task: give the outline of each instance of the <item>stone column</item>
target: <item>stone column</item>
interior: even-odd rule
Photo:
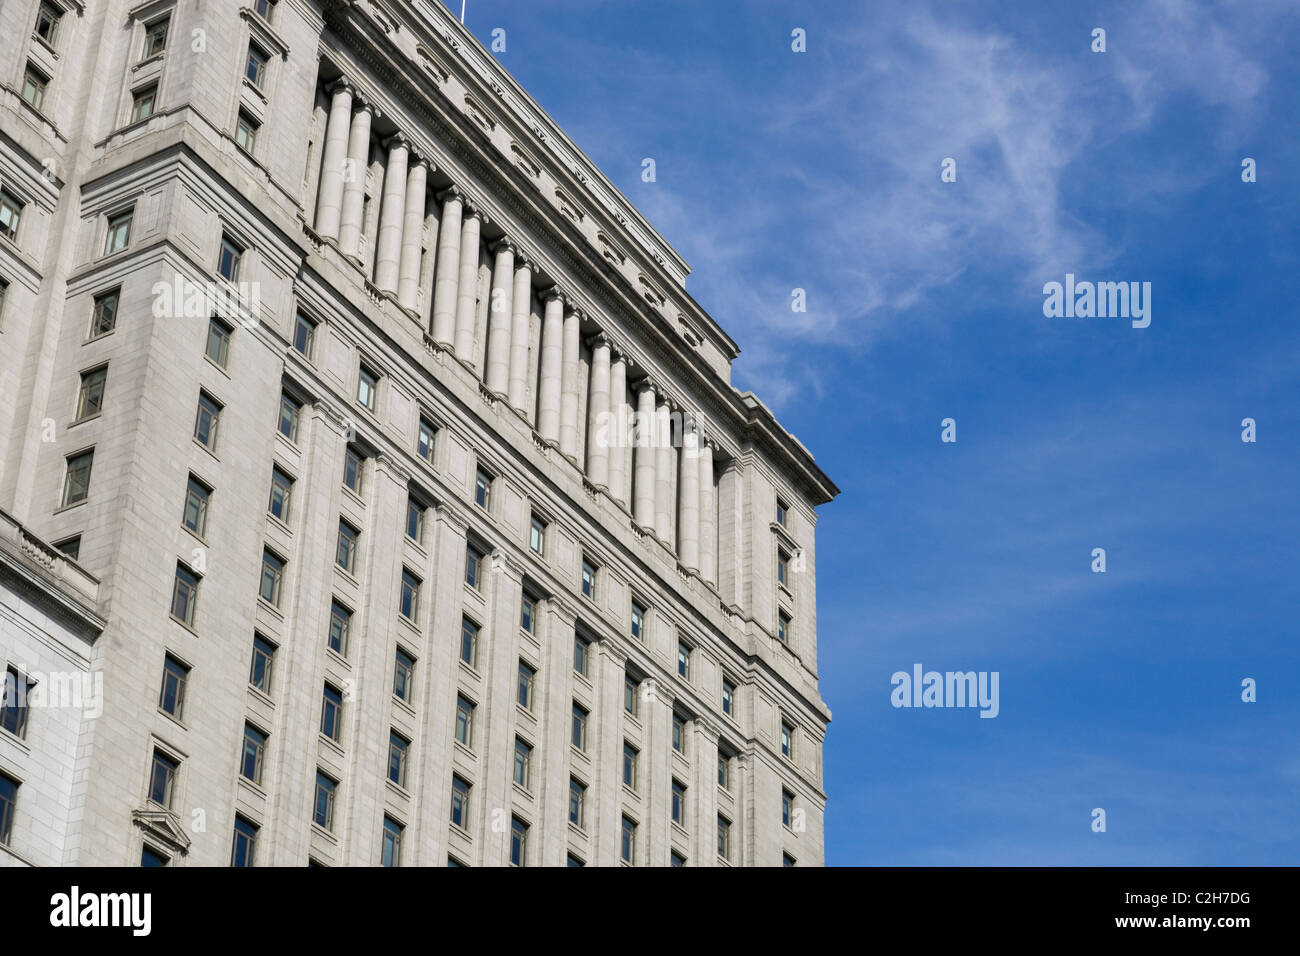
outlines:
[[[460,241],[464,202],[461,193],[453,187],[440,195],[443,207],[439,231],[434,293],[432,337],[440,346],[451,347],[454,339],[457,290],[460,256]]]
[[[546,296],[542,331],[537,430],[544,440],[554,443],[559,441],[560,435],[563,317],[565,306],[564,298],[555,290],[550,290]]]
[[[503,239],[494,246],[495,257],[489,308],[489,326],[485,382],[489,390],[504,397],[508,391],[513,305],[515,247],[507,240]]]
[[[338,241],[344,183],[344,171],[351,120],[353,96],[351,88],[345,83],[341,82],[334,86],[324,145],[315,227],[316,232],[323,237]]]
[[[566,312],[563,323],[562,352],[562,378],[560,436],[560,451],[576,464],[578,448],[580,369],[580,314],[570,305]]]
[[[690,571],[698,572],[700,565],[700,523],[699,434],[692,428],[688,431],[684,426],[680,459],[679,508],[679,556],[682,565]]]
[[[692,757],[698,771],[692,790],[694,794],[693,806],[688,809],[688,828],[692,835],[692,866],[716,866],[717,852],[717,821],[718,807],[717,766],[719,730],[712,720],[698,717],[692,721],[693,739]]]
[[[626,656],[605,639],[593,644],[596,685],[591,733],[589,740],[594,760],[588,788],[585,821],[587,832],[592,835],[592,855],[587,861],[589,865],[617,865],[621,832],[621,814],[615,811],[621,805],[623,726],[618,716],[622,713]]]
[[[672,479],[673,455],[670,405],[666,399],[656,407],[654,494],[654,529],[657,536],[668,546],[672,547]]]
[[[653,385],[647,378],[639,384],[636,429],[635,462],[634,466],[635,484],[634,521],[642,527],[653,531],[655,523],[655,493],[656,453],[654,435],[657,430],[656,399]]]
[[[480,210],[470,207],[461,224],[460,253],[456,300],[454,347],[456,356],[466,362],[472,362],[474,353],[474,337],[476,320],[479,250],[481,227],[484,218]]]
[[[526,407],[530,329],[529,325],[532,273],[532,267],[526,262],[516,257],[512,304],[507,381],[508,399],[513,408],[531,419]]]
[[[488,812],[481,815],[475,828],[478,832],[485,865],[506,865],[509,860],[510,829],[499,832],[493,830],[492,810],[511,807],[513,783],[514,736],[519,646],[519,615],[522,587],[522,571],[499,548],[491,554],[487,586],[491,595],[488,612],[490,620],[484,622],[479,662],[484,679],[484,697],[478,704],[476,734],[480,734],[484,772],[479,782]],[[534,795],[541,792],[540,766],[533,766],[530,786]],[[530,847],[530,865],[537,865],[540,860],[537,847]],[[540,842],[540,829],[535,821],[529,840]],[[539,749],[535,748],[533,758],[539,757]]]
[[[614,353],[611,357],[610,378],[610,392],[608,406],[610,423],[607,432],[609,443],[608,456],[608,485],[611,496],[622,505],[626,506],[626,460],[628,421],[628,409],[626,399],[626,380],[627,362],[623,355]]]
[[[699,468],[699,500],[700,504],[699,527],[700,540],[699,557],[699,574],[705,580],[716,585],[716,555],[717,539],[715,523],[715,517],[713,465],[713,446],[701,435],[699,439],[700,443]]]
[[[353,114],[348,142],[346,173],[344,177],[344,185],[338,243],[340,251],[345,255],[356,260],[360,260],[360,246],[363,227],[364,198],[367,175],[371,125],[374,109],[370,104],[362,102],[360,109]]]
[[[381,203],[379,229],[375,255],[374,284],[381,291],[396,294],[398,286],[399,267],[402,255],[403,233],[406,216],[406,198],[409,156],[409,147],[405,139],[399,134],[388,139],[384,144],[388,150]]]
[[[610,463],[611,445],[616,439],[616,423],[611,420],[610,409],[611,375],[611,346],[608,337],[601,333],[592,340],[592,364],[589,409],[589,418],[591,425],[587,457],[588,475],[594,485],[608,489],[610,484]]]
[[[398,303],[406,311],[415,311],[418,305],[425,221],[428,163],[416,156],[414,164],[410,165],[407,178],[397,289]]]

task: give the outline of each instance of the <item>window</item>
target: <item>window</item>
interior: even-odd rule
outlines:
[[[594,601],[596,598],[596,579],[597,571],[596,566],[588,560],[584,558],[582,565],[581,589],[584,596]]]
[[[287,523],[289,521],[290,509],[294,479],[277,467],[273,467],[268,507],[268,512],[275,517]]]
[[[688,680],[690,677],[690,668],[692,649],[688,644],[679,641],[678,650],[677,669],[678,675]]]
[[[461,661],[473,668],[477,666],[477,658],[479,626],[467,618],[462,618],[462,627],[460,657]]]
[[[780,728],[780,751],[783,756],[793,759],[793,744],[794,730],[792,725],[782,720]]]
[[[481,577],[482,553],[472,546],[467,546],[466,553],[466,566],[465,583],[476,590],[480,589]]]
[[[417,441],[417,453],[420,458],[431,464],[433,463],[434,445],[436,430],[435,426],[422,416],[419,421],[419,427]]]
[[[194,625],[200,577],[178,562],[176,569],[171,607],[171,616],[192,630]]]
[[[684,754],[685,750],[686,728],[686,722],[684,718],[674,713],[672,720],[672,746],[675,751]]]
[[[107,371],[107,365],[81,373],[75,420],[79,422],[100,414],[102,410]]]
[[[336,564],[342,569],[350,574],[354,573],[358,543],[359,532],[344,521],[340,520],[339,525],[336,553]]]
[[[165,51],[168,37],[169,25],[169,17],[164,17],[154,21],[146,26],[143,53],[143,58],[148,59]]]
[[[485,510],[490,510],[493,477],[482,468],[477,468],[476,473],[474,500],[476,504]]]
[[[66,472],[61,505],[68,506],[87,500],[93,461],[93,449],[67,457]]]
[[[206,485],[191,475],[188,480],[183,516],[183,526],[200,537],[205,534],[206,526],[206,518],[211,491]]]
[[[777,634],[778,640],[782,643],[788,645],[790,632],[790,619],[789,615],[782,611],[778,611]]]
[[[385,814],[383,826],[382,859],[382,867],[396,867],[400,866],[403,833],[404,826]]]
[[[685,826],[686,812],[686,789],[685,785],[676,780],[672,780],[672,803],[671,818],[673,822],[681,826]]]
[[[513,778],[514,782],[525,789],[529,789],[531,776],[531,760],[532,746],[516,737],[514,751]]]
[[[250,724],[246,724],[244,734],[244,744],[241,762],[241,776],[256,784],[261,784],[263,764],[267,739],[267,735]]]
[[[453,825],[463,829],[468,829],[469,821],[469,798],[471,785],[458,776],[453,776],[451,799],[451,821]]]
[[[54,544],[55,549],[73,560],[79,559],[79,551],[81,540],[81,536],[77,535]]]
[[[11,240],[16,240],[18,229],[21,219],[24,203],[13,196],[6,190],[0,189],[0,233]]]
[[[8,292],[9,284],[7,280],[0,278],[0,330],[3,330],[4,310],[5,302]]]
[[[301,354],[308,359],[312,359],[317,323],[299,311],[296,316],[293,340],[293,347]]]
[[[686,864],[686,859],[682,854],[675,850],[671,850],[670,853],[670,866],[675,867],[684,867]]]
[[[29,710],[28,695],[32,684],[12,666],[6,669],[3,688],[3,704],[0,708],[0,727],[19,738],[25,738]]]
[[[214,317],[210,319],[207,339],[205,347],[205,354],[210,360],[223,369],[227,368],[231,333],[231,328],[219,319]]]
[[[588,672],[588,660],[590,649],[590,642],[584,638],[575,634],[574,643],[574,669],[575,673],[586,676]]]
[[[731,776],[730,772],[731,766],[731,758],[723,753],[719,752],[717,760],[717,768],[718,786],[729,791]]]
[[[634,746],[625,742],[623,749],[623,784],[635,792],[637,785],[637,772],[639,752]]]
[[[585,829],[585,800],[586,786],[575,778],[571,778],[569,792],[569,822],[581,829]]]
[[[201,445],[211,451],[215,452],[220,414],[223,407],[204,392],[200,392],[197,406],[193,437]]]
[[[475,704],[462,695],[458,695],[457,699],[455,725],[455,740],[465,746],[472,749],[473,743],[473,728],[475,708]]]
[[[278,431],[292,442],[296,443],[298,438],[298,429],[301,404],[287,395],[282,395],[278,423]]]
[[[404,569],[401,576],[401,589],[399,610],[403,617],[414,623],[418,621],[419,602],[421,583],[420,579],[410,572]]]
[[[269,695],[271,689],[272,669],[276,647],[260,636],[255,635],[251,660],[249,682],[251,686],[264,693]]]
[[[402,649],[398,648],[395,655],[394,682],[393,696],[409,704],[413,696],[413,674],[415,663],[414,659]]]
[[[178,720],[183,719],[186,688],[190,669],[168,654],[165,660],[158,708]]]
[[[134,208],[117,213],[108,218],[104,251],[104,255],[111,255],[125,249],[129,244],[133,220]]]
[[[410,742],[396,731],[390,731],[390,739],[388,777],[390,781],[401,787],[406,788],[407,770],[407,760]]]
[[[545,535],[547,526],[546,523],[536,516],[532,516],[530,530],[530,549],[540,556],[544,556],[545,552]]]
[[[784,587],[788,587],[789,563],[790,558],[788,553],[783,549],[779,549],[777,559],[777,576],[778,584]]]
[[[631,635],[638,640],[645,641],[645,626],[646,608],[633,600],[631,612]]]
[[[787,523],[787,513],[788,509],[786,503],[782,500],[778,498],[776,502],[776,523],[784,527]]]
[[[524,591],[522,598],[521,609],[521,629],[531,634],[535,634],[537,611],[537,601],[533,596]]]
[[[620,856],[622,861],[631,865],[635,865],[637,824],[625,815],[622,819],[620,849]]]
[[[423,544],[424,513],[425,509],[421,502],[412,497],[408,497],[406,528],[406,535],[418,544]]]
[[[258,831],[259,827],[237,814],[235,821],[231,863],[231,867],[253,867],[254,861]]]
[[[275,607],[279,607],[284,570],[286,562],[269,550],[264,549],[259,594],[260,598]]]
[[[132,105],[129,122],[133,124],[144,121],[154,114],[158,87],[155,82],[132,92]]]
[[[245,70],[245,76],[252,84],[260,89],[264,86],[269,56],[255,44],[250,43],[247,52]]]
[[[731,836],[731,822],[719,814],[717,822],[717,853],[719,858],[730,861]]]
[[[326,774],[318,770],[316,776],[315,796],[313,814],[313,822],[327,831],[332,831],[333,816],[337,782]]]
[[[223,235],[219,253],[217,272],[223,278],[231,282],[238,280],[240,262],[244,251],[242,247],[237,244],[227,236]]]
[[[93,301],[92,318],[90,337],[94,338],[112,331],[115,326],[116,315],[121,291],[115,289],[95,296]],[[2,217],[2,208],[0,208],[0,219]],[[0,207],[4,204],[0,200]]]
[[[357,402],[373,414],[376,410],[376,400],[378,385],[378,376],[362,365],[359,370]]]
[[[49,77],[29,63],[25,71],[22,92],[22,99],[38,113],[42,111],[45,97],[49,81]]]
[[[327,646],[333,651],[343,657],[347,657],[348,649],[352,611],[335,600],[331,604]]]
[[[142,848],[140,867],[166,867],[170,861],[169,857],[163,853],[146,844]]]
[[[792,825],[792,820],[794,812],[794,803],[795,799],[794,794],[787,790],[782,790],[782,823],[787,827]]]
[[[588,711],[576,703],[572,707],[571,743],[574,748],[585,752],[587,744],[587,725]]]
[[[638,710],[639,684],[632,676],[625,676],[624,699],[624,704],[625,712],[630,715],[636,716]]]
[[[10,841],[19,782],[4,774],[0,773],[0,845],[8,845]]]
[[[527,850],[529,830],[528,824],[516,817],[512,817],[511,834],[510,861],[513,866],[525,866],[527,859]]]
[[[585,865],[584,861],[570,852],[567,856],[567,867],[584,867]]]
[[[326,682],[323,692],[320,732],[335,742],[340,741],[342,728],[342,693]]]
[[[796,859],[788,853],[783,853],[783,867],[792,867],[796,866]]]
[[[252,6],[255,12],[266,21],[270,22],[275,6],[276,0],[253,0]]]
[[[722,684],[722,709],[724,714],[731,717],[735,717],[735,686],[730,679],[724,678]]]
[[[59,28],[62,16],[62,12],[49,3],[42,3],[39,7],[35,30],[36,35],[51,47],[56,45]]]
[[[518,666],[518,686],[517,703],[527,711],[532,711],[533,707],[536,676],[536,670],[520,659]]]
[[[149,799],[155,803],[167,808],[171,808],[175,780],[179,767],[179,762],[159,750],[155,749],[153,753],[149,789]]]

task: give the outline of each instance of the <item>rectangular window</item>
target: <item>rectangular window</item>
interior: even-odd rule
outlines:
[[[359,532],[344,521],[340,521],[338,531],[336,554],[336,564],[342,569],[350,574],[355,573],[355,567],[358,544]]]
[[[646,608],[634,601],[632,604],[631,615],[631,635],[638,640],[645,641],[645,626]]]
[[[419,421],[419,428],[417,440],[417,453],[420,458],[431,464],[433,463],[434,449],[434,443],[436,432],[435,426],[422,416]]]
[[[206,529],[206,519],[211,489],[192,475],[188,478],[185,504],[183,514],[183,526],[200,537],[204,536]]]
[[[315,796],[313,814],[313,822],[327,831],[332,831],[333,817],[337,782],[324,773],[318,770],[316,778]]]
[[[11,240],[16,240],[18,230],[21,220],[24,204],[6,190],[0,189],[0,234]]]
[[[637,775],[639,752],[634,746],[625,742],[623,749],[623,784],[635,792],[637,786]]]
[[[63,12],[49,3],[44,2],[39,6],[35,30],[37,36],[52,48],[56,46],[59,28]]]
[[[245,76],[252,84],[260,89],[265,85],[267,66],[269,55],[255,44],[250,43],[247,50],[245,69]]]
[[[793,744],[794,730],[792,725],[782,720],[780,728],[780,746],[781,754],[788,758],[793,759]]]
[[[78,503],[87,499],[93,461],[93,449],[67,457],[65,479],[61,502],[62,507]]]
[[[244,734],[244,744],[241,762],[241,776],[256,784],[261,784],[267,735],[250,724],[246,724]]]
[[[275,6],[276,0],[253,0],[252,6],[255,12],[263,19],[270,23]]]
[[[129,245],[133,221],[134,207],[108,217],[104,251],[104,255],[112,255],[124,249]]]
[[[685,785],[676,780],[672,780],[672,787],[671,820],[681,826],[685,826],[686,814],[686,789]]]
[[[462,626],[460,656],[461,661],[473,668],[477,667],[477,661],[479,626],[467,618],[462,618]]]
[[[686,723],[685,719],[674,713],[672,720],[672,747],[676,751],[684,754],[685,750],[686,734]]]
[[[467,830],[469,825],[469,797],[471,789],[470,784],[458,776],[453,776],[451,799],[451,823],[459,828]]]
[[[575,634],[574,643],[574,669],[575,673],[586,676],[588,672],[588,661],[590,650],[590,642],[584,638]]]
[[[567,867],[584,867],[585,865],[583,860],[572,853],[568,853],[567,856]]]
[[[412,497],[408,497],[406,528],[406,535],[418,544],[423,544],[424,513],[425,509],[421,502]]]
[[[415,575],[404,569],[401,576],[400,611],[403,617],[414,623],[418,621],[419,605],[421,582]]]
[[[106,334],[114,329],[120,296],[120,290],[116,289],[111,291],[101,293],[95,296],[93,302],[90,337],[94,338]]]
[[[190,629],[194,626],[200,577],[178,562],[175,575],[171,607],[171,615]]]
[[[223,235],[220,248],[217,269],[218,274],[223,278],[231,282],[238,281],[240,263],[244,249],[228,237]]]
[[[783,867],[792,867],[796,866],[796,859],[788,853],[783,853]]]
[[[690,667],[692,648],[685,643],[679,641],[678,647],[677,668],[678,674],[683,678],[689,680],[690,676]]]
[[[522,598],[521,609],[521,626],[522,630],[531,634],[535,634],[536,621],[537,615],[537,603],[536,598],[524,591]]]
[[[635,679],[630,676],[625,676],[624,699],[625,712],[632,716],[636,716],[638,710],[639,684]]]
[[[107,372],[107,365],[81,373],[75,420],[79,422],[100,414],[102,410]]]
[[[308,359],[312,359],[317,323],[299,311],[296,315],[293,342],[293,347],[301,354]]]
[[[594,601],[596,598],[597,568],[593,563],[584,558],[582,564],[582,568],[581,589],[584,596]]]
[[[588,714],[587,710],[575,703],[572,708],[571,742],[573,747],[580,751],[585,752],[587,744],[587,722]]]
[[[348,651],[352,611],[335,600],[331,602],[331,606],[328,637],[328,647],[333,651],[343,657],[347,656]]]
[[[396,698],[409,704],[413,698],[414,689],[413,684],[413,676],[415,660],[408,654],[398,647],[395,657],[393,694]]]
[[[39,113],[42,112],[45,97],[49,82],[48,76],[29,63],[25,71],[22,92],[22,98],[33,109]]]
[[[404,826],[385,814],[383,826],[382,863],[383,867],[396,867],[400,866]]]
[[[682,854],[675,850],[671,850],[670,853],[670,866],[675,867],[682,867],[686,866],[686,859]]]
[[[79,550],[81,542],[81,536],[77,535],[54,543],[55,549],[74,561],[79,559]]]
[[[526,789],[530,787],[531,773],[531,760],[532,746],[516,737],[514,751],[513,780],[518,785]]]
[[[625,815],[622,819],[621,831],[620,852],[621,861],[633,866],[636,861],[636,846],[637,824]]]
[[[231,867],[252,867],[254,863],[258,831],[259,827],[237,814],[235,821],[231,862]]]
[[[731,758],[720,752],[717,759],[717,768],[718,786],[724,789],[730,790],[730,780]]]
[[[149,799],[166,808],[170,808],[172,803],[175,780],[179,767],[179,762],[159,750],[154,749],[152,760],[149,791]]]
[[[189,668],[167,654],[165,660],[158,708],[178,720],[183,719],[186,687],[188,682]]]
[[[285,437],[296,444],[298,439],[298,430],[301,404],[288,396],[282,394],[278,422],[278,430]]]
[[[735,685],[728,679],[724,678],[722,684],[722,710],[727,716],[734,717],[735,699]]]
[[[527,861],[527,851],[529,831],[528,824],[516,817],[512,817],[510,859],[511,865],[518,866],[525,866]]]
[[[776,523],[784,527],[787,523],[787,513],[788,509],[785,502],[778,498],[776,502]]]
[[[3,687],[3,699],[0,703],[0,727],[22,740],[25,736],[29,711],[28,695],[32,685],[15,668],[11,667],[6,670]]]
[[[479,467],[476,471],[475,488],[475,503],[485,510],[490,510],[493,478],[489,473]]]
[[[794,803],[795,799],[793,793],[787,790],[782,790],[782,823],[786,826],[791,826],[794,812]]]
[[[458,695],[456,708],[455,727],[455,740],[468,748],[473,749],[473,739],[475,704],[463,696]]]
[[[545,537],[547,524],[539,518],[534,515],[531,519],[530,530],[530,549],[539,556],[544,556],[545,552]]]
[[[133,124],[147,120],[155,111],[158,87],[155,82],[132,92],[132,107],[129,122]]]
[[[778,612],[777,634],[778,640],[782,643],[788,645],[790,632],[790,617],[783,611]]]
[[[376,409],[378,382],[378,376],[362,365],[359,370],[357,402],[371,412],[374,413]]]
[[[719,814],[717,822],[717,853],[720,858],[726,861],[730,861],[731,837],[731,822]]]
[[[251,660],[249,682],[256,689],[269,696],[271,689],[272,671],[275,652],[275,646],[260,636],[255,635]]]
[[[390,739],[388,779],[401,787],[406,788],[407,768],[407,760],[409,748],[409,741],[395,731],[390,731]]]
[[[146,844],[142,848],[140,867],[167,867],[170,861],[169,857],[163,853]]]
[[[215,453],[220,415],[223,407],[204,392],[200,392],[197,406],[193,436],[200,445]]]
[[[480,589],[483,554],[472,546],[467,546],[466,553],[466,564],[465,583],[476,590]]]
[[[320,732],[335,742],[340,741],[342,729],[342,708],[343,700],[341,691],[326,683],[323,690]]]
[[[289,522],[290,509],[294,479],[277,467],[273,467],[268,506],[268,512],[285,523]]]
[[[274,607],[279,607],[284,571],[286,562],[269,550],[264,549],[261,576],[259,587],[259,597]]]
[[[18,781],[0,772],[0,845],[8,845],[10,841],[18,790],[20,785]]]
[[[526,710],[531,712],[533,708],[536,676],[536,670],[520,659],[518,666],[518,684],[517,703]]]
[[[585,829],[585,801],[586,785],[571,777],[569,793],[569,822],[581,829]]]
[[[169,16],[154,21],[146,26],[143,53],[143,58],[147,59],[162,53],[166,50],[170,20]]]
[[[789,554],[783,549],[779,549],[777,559],[777,576],[778,584],[784,587],[788,587],[789,561]]]
[[[210,360],[223,369],[227,368],[231,333],[231,327],[214,317],[209,320],[208,334],[205,349],[205,354]]]

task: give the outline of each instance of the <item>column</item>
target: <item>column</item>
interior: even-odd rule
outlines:
[[[699,439],[700,443],[699,468],[699,499],[700,505],[699,528],[700,541],[699,556],[699,574],[705,580],[716,585],[716,541],[713,466],[713,446],[701,435]]]
[[[373,107],[363,102],[360,109],[353,115],[348,142],[340,225],[338,238],[339,248],[343,254],[354,259],[359,258],[364,212],[364,197],[367,173],[370,135]]]
[[[388,159],[385,171],[375,258],[374,285],[382,291],[396,294],[398,286],[399,267],[402,255],[403,233],[406,217],[406,200],[409,152],[408,144],[399,133],[388,139],[384,144],[388,150]]]
[[[657,536],[667,545],[672,546],[672,479],[673,455],[670,407],[666,399],[656,407],[654,474],[654,529]]]
[[[607,434],[610,440],[608,452],[608,485],[611,496],[622,505],[626,506],[626,459],[628,424],[628,408],[626,400],[626,379],[627,363],[623,354],[612,355],[610,374],[610,394],[608,403],[610,424]]]
[[[587,457],[588,475],[594,485],[608,489],[610,482],[610,446],[617,440],[616,425],[610,414],[611,366],[611,346],[608,337],[601,333],[592,340],[592,364],[589,409],[589,418],[591,426]]]
[[[560,434],[560,451],[576,464],[578,445],[579,390],[580,316],[570,303],[563,320],[562,353],[562,380]]]
[[[353,101],[352,90],[346,83],[337,83],[334,88],[328,120],[323,155],[315,225],[316,232],[323,237],[338,241],[342,200],[344,186],[344,172]]]
[[[509,355],[507,379],[508,399],[513,408],[528,417],[526,407],[530,329],[529,325],[530,303],[532,288],[532,269],[528,263],[516,258],[513,290]]]
[[[634,519],[639,526],[653,530],[655,522],[655,448],[654,435],[657,428],[656,403],[654,388],[649,379],[644,379],[639,386],[636,427],[636,440],[634,464],[635,486]]]
[[[515,711],[517,695],[519,619],[523,572],[498,548],[491,555],[489,587],[491,595],[488,605],[490,620],[484,622],[479,662],[484,679],[484,697],[478,703],[476,735],[481,733],[482,777],[478,783],[488,812],[472,823],[481,842],[484,865],[502,865],[509,860],[510,833],[508,828],[498,832],[493,829],[492,810],[512,807]],[[531,784],[534,795],[540,795],[543,783],[539,758],[543,740],[536,739]],[[532,839],[539,838],[539,821],[533,820]],[[538,864],[537,848],[530,848],[531,864]]]
[[[440,224],[434,290],[433,319],[432,337],[439,345],[450,347],[454,341],[456,301],[460,254],[460,239],[463,210],[463,196],[453,187],[439,197],[443,204],[443,211]]]
[[[456,356],[466,362],[473,362],[476,313],[480,232],[483,216],[477,209],[470,207],[461,224],[459,271],[457,283],[455,321],[454,348]]]
[[[688,810],[688,828],[692,835],[692,866],[716,866],[718,795],[716,766],[718,751],[719,729],[712,720],[698,717],[692,721],[693,739],[692,754],[697,770],[692,788],[694,795],[693,807]]]
[[[415,156],[415,162],[409,166],[405,195],[405,205],[402,229],[397,291],[399,305],[408,312],[417,309],[422,259],[425,218],[428,163],[421,158]]]
[[[621,814],[617,811],[621,804],[623,725],[617,715],[622,713],[626,657],[606,639],[594,643],[594,663],[597,669],[595,707],[593,725],[592,744],[593,764],[587,793],[586,828],[592,839],[588,865],[617,865],[621,832]]]
[[[542,327],[541,358],[537,423],[537,430],[544,439],[553,443],[558,442],[560,437],[561,381],[564,298],[554,289],[547,293]]]
[[[495,255],[489,311],[489,326],[485,381],[489,390],[504,397],[508,389],[513,311],[514,271],[515,247],[507,240],[503,239],[494,246]]]
[[[682,565],[690,571],[698,572],[700,565],[700,494],[699,465],[700,459],[699,436],[693,427],[688,431],[683,427],[680,467],[679,504],[679,556]]]

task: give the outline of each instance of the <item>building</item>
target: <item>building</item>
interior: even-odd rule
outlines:
[[[74,592],[79,614],[44,652],[1,631],[0,654],[21,678],[56,654],[102,683],[102,715],[29,705],[21,735],[0,728],[0,767],[16,791],[0,861],[55,862],[24,818],[48,819],[53,798],[34,777],[58,776],[68,799],[61,862],[92,865],[581,865],[819,865],[823,860],[822,743],[830,715],[817,690],[814,511],[838,490],[756,397],[729,384],[736,345],[685,291],[686,264],[442,4],[428,0],[249,0],[241,5],[179,0],[13,0],[0,7],[0,283],[0,507]]]

